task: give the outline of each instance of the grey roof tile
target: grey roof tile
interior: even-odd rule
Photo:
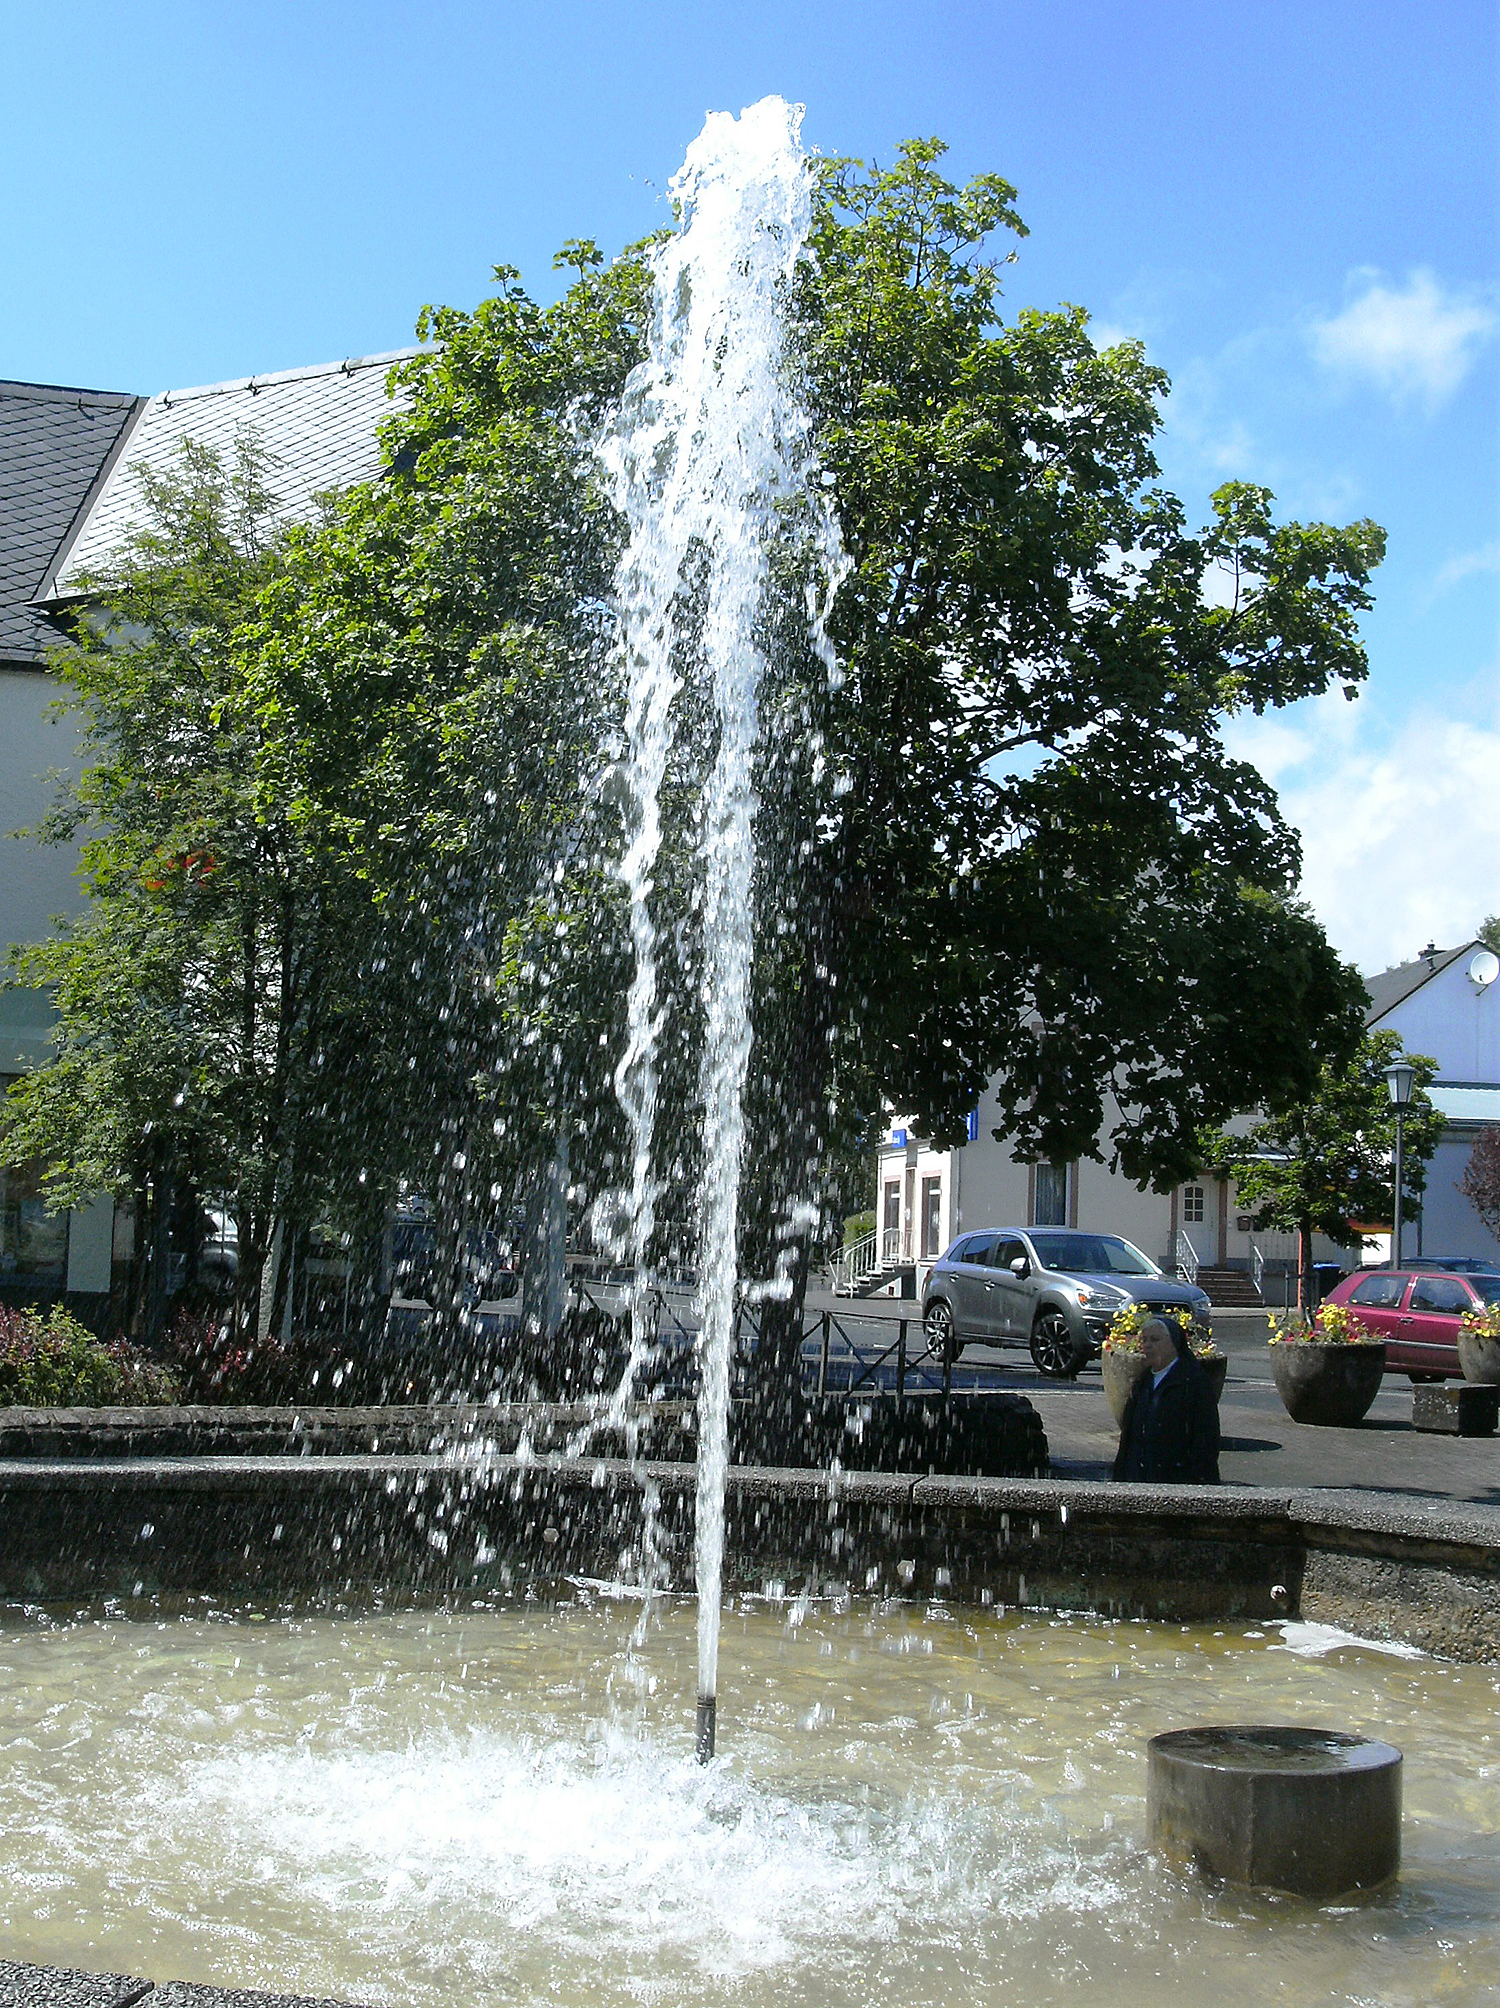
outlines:
[[[316,495],[370,478],[381,468],[377,428],[381,419],[400,407],[386,395],[389,367],[414,352],[406,350],[163,394],[151,398],[122,453],[63,553],[48,592],[65,600],[84,574],[105,568],[143,512],[138,469],[164,472],[174,465],[185,439],[227,451],[242,431],[253,431],[274,460],[268,479],[284,517],[310,515]]]
[[[43,661],[46,642],[57,637],[32,604],[141,402],[134,395],[0,380],[0,662],[35,664]]]

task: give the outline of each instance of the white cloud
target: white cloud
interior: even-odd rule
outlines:
[[[1496,316],[1492,308],[1476,297],[1445,290],[1430,270],[1418,269],[1401,288],[1368,271],[1356,275],[1363,287],[1338,316],[1314,324],[1309,334],[1314,354],[1326,367],[1346,377],[1373,383],[1399,401],[1416,399],[1434,410],[1458,389],[1480,344],[1495,330]]]
[[[1367,973],[1410,958],[1430,939],[1449,946],[1466,938],[1479,919],[1500,906],[1500,714],[1481,719],[1411,713],[1373,745],[1374,718],[1367,705],[1347,706],[1348,723],[1323,698],[1287,718],[1236,723],[1231,743],[1278,784],[1283,812],[1303,835],[1303,892],[1339,950]]]
[[[1449,560],[1440,568],[1432,584],[1430,597],[1436,597],[1471,576],[1491,572],[1500,572],[1500,539],[1475,550],[1460,554]]]

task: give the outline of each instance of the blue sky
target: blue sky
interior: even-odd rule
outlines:
[[[1463,935],[1500,904],[1500,288],[1497,284],[1497,35],[1489,0],[1317,0],[1239,8],[1097,0],[687,6],[453,0],[101,6],[61,3],[9,14],[0,46],[10,86],[0,144],[0,375],[149,391],[403,345],[423,301],[474,302],[502,259],[548,294],[551,253],[566,236],[594,236],[609,250],[662,221],[661,191],[708,108],[736,110],[772,90],[807,103],[806,138],[823,149],[886,158],[904,135],[940,133],[957,176],[992,168],[1016,183],[1031,232],[1009,283],[1012,304],[1080,301],[1107,331],[1138,333],[1174,377],[1163,465],[1193,511],[1231,474],[1266,482],[1294,516],[1375,516],[1392,538],[1367,631],[1373,669],[1367,695],[1236,728],[1236,742],[1275,778],[1306,839],[1306,889],[1338,945],[1368,969]]]

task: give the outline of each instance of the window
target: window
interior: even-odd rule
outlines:
[[[1033,1225],[1047,1227],[1065,1227],[1067,1223],[1067,1189],[1068,1177],[1066,1165],[1040,1163],[1035,1166],[1034,1183]]]
[[[924,1258],[935,1257],[940,1253],[941,1209],[941,1177],[930,1177],[922,1180],[921,1243],[921,1253]]]
[[[1031,1238],[1039,1260],[1047,1269],[1064,1272],[1108,1275],[1157,1276],[1161,1273],[1145,1255],[1131,1244],[1118,1237],[1069,1232],[1065,1233],[1034,1233]]]
[[[0,1283],[29,1285],[62,1289],[65,1280],[68,1226],[67,1212],[47,1213],[42,1193],[40,1163],[30,1163],[18,1168],[0,1168]]]
[[[1398,1308],[1407,1280],[1406,1275],[1384,1273],[1367,1277],[1358,1283],[1348,1298],[1348,1303],[1383,1308]]]
[[[973,1265],[986,1265],[989,1261],[996,1237],[992,1234],[981,1234],[967,1237],[955,1252],[956,1258]]]
[[[1205,1189],[1202,1185],[1190,1184],[1182,1188],[1182,1216],[1184,1224],[1201,1224],[1205,1218]]]
[[[1430,1275],[1418,1276],[1413,1288],[1410,1303],[1410,1311],[1452,1315],[1457,1315],[1473,1308],[1472,1300],[1466,1286],[1454,1276]]]
[[[1030,1266],[1028,1253],[1023,1243],[1017,1238],[1011,1237],[1000,1240],[992,1256],[990,1266],[1000,1269],[1009,1270],[1011,1263],[1018,1258],[1026,1260]]]

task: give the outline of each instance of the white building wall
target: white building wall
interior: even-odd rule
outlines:
[[[76,874],[77,854],[72,846],[46,846],[12,832],[36,826],[53,804],[56,783],[48,778],[49,770],[77,771],[78,721],[48,715],[63,691],[44,671],[0,668],[0,946],[44,939],[55,915],[76,910],[82,900]]]
[[[1466,952],[1382,1016],[1372,1029],[1398,1031],[1407,1052],[1431,1056],[1437,1061],[1439,1081],[1500,1084],[1500,981],[1480,988],[1466,974],[1472,956]]]

